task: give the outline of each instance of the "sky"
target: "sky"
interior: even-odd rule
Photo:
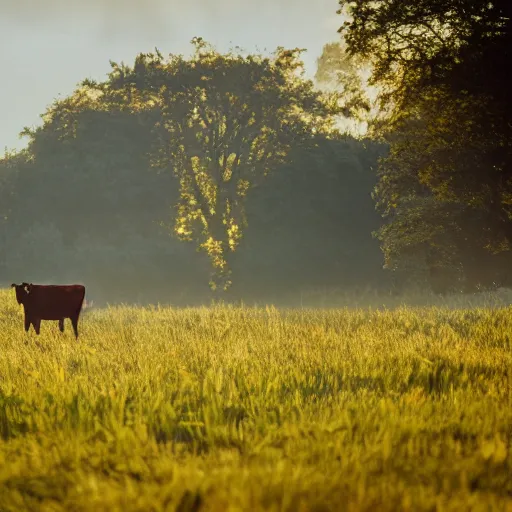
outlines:
[[[201,37],[223,52],[237,45],[248,51],[272,52],[278,46],[293,48],[300,47],[308,50],[304,57],[307,75],[314,76],[316,61],[324,44],[338,39],[337,30],[343,21],[337,13],[338,0],[71,0],[0,0],[0,64],[2,71],[0,103],[0,148],[19,149],[27,143],[17,135],[26,126],[32,127],[40,124],[40,116],[54,99],[71,94],[79,82],[86,78],[103,80],[110,69],[109,60],[132,64],[137,53],[154,51],[155,46],[165,55],[170,53],[187,54],[191,52],[190,40],[196,36]]]

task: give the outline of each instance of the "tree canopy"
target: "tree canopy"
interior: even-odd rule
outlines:
[[[379,106],[385,114],[372,128],[374,134],[383,136],[390,144],[390,156],[382,162],[376,196],[380,209],[389,221],[379,234],[388,264],[392,268],[400,265],[401,258],[411,253],[421,253],[430,269],[455,265],[466,278],[471,265],[467,261],[467,253],[479,254],[480,263],[500,252],[510,253],[512,241],[512,139],[510,81],[508,74],[512,36],[512,5],[507,1],[490,2],[479,0],[423,0],[342,1],[339,6],[349,18],[340,29],[349,54],[366,60],[372,64],[371,84],[379,87]],[[498,276],[474,277],[482,281],[507,280],[507,276]]]
[[[303,79],[300,74],[302,66],[299,49],[287,50],[279,48],[271,58],[256,55],[220,54],[199,37],[193,40],[195,52],[190,59],[176,54],[166,59],[158,52],[138,55],[133,67],[114,64],[108,81],[103,83],[84,82],[86,90],[108,104],[117,104],[118,108],[151,112],[154,118],[151,158],[153,168],[173,172],[179,181],[179,198],[174,230],[182,240],[198,240],[199,247],[207,252],[215,270],[213,287],[219,282],[225,287],[230,285],[229,257],[239,244],[246,221],[244,205],[247,194],[270,172],[286,162],[292,146],[312,143],[316,134],[327,134],[331,130],[333,117],[339,110],[337,103],[314,89],[312,82]]]

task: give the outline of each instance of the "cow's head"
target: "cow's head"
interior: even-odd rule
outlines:
[[[15,289],[17,302],[20,304],[23,304],[25,300],[29,295],[31,291],[32,287],[32,284],[30,283],[23,282],[23,283],[19,285],[13,284],[10,286]]]

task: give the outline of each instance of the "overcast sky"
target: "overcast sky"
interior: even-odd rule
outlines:
[[[163,54],[176,53],[190,54],[191,49],[190,40],[195,36],[202,37],[223,52],[237,44],[247,50],[273,51],[277,46],[308,48],[304,57],[308,74],[313,76],[316,60],[324,44],[338,39],[337,29],[343,20],[336,13],[338,0],[79,0],[0,0],[0,61],[1,69],[0,122],[0,148],[18,149],[26,143],[17,137],[23,127],[39,124],[39,116],[56,97],[70,94],[78,82],[85,78],[103,79],[110,69],[109,60],[131,63],[138,52],[153,51],[156,46]]]

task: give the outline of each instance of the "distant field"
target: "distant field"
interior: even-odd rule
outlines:
[[[288,310],[217,307],[199,309],[115,308],[86,312],[81,321],[79,343],[74,340],[68,319],[64,336],[59,333],[56,322],[43,322],[40,336],[23,333],[22,312],[11,292],[0,292],[0,511],[255,511],[435,511],[512,511],[512,308],[459,310],[446,308],[398,309],[391,311],[347,310]]]

